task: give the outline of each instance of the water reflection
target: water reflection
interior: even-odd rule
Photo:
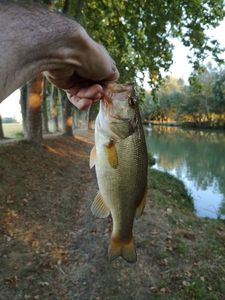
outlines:
[[[225,133],[217,131],[184,130],[180,128],[160,126],[154,126],[151,131],[146,131],[146,137],[148,146],[150,151],[157,160],[155,168],[168,172],[183,180],[186,186],[193,197],[197,215],[206,217],[215,218],[220,217],[225,218]]]

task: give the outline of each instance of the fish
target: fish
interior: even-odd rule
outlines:
[[[95,145],[90,154],[90,167],[95,166],[96,174],[99,190],[91,206],[91,210],[94,215],[101,218],[106,218],[111,214],[113,222],[113,227],[110,244],[108,250],[108,255],[110,262],[120,256],[126,261],[131,263],[137,261],[137,255],[133,235],[133,226],[135,218],[139,218],[142,214],[146,203],[147,185],[147,172],[148,160],[146,143],[138,103],[137,95],[134,84],[114,84],[109,90],[104,99],[100,101],[100,106],[95,125]]]

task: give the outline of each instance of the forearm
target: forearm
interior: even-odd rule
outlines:
[[[64,16],[48,10],[40,6],[36,6],[9,4],[4,4],[0,2],[0,101],[6,98],[9,94],[39,73],[46,70],[59,70],[67,65],[72,65],[77,71],[79,76],[84,76],[84,78],[96,80],[102,80],[109,70],[106,68],[112,68],[112,63],[109,64],[109,56],[105,50],[91,39],[80,25],[74,21]],[[70,81],[66,82],[63,77],[63,88],[70,88]],[[103,69],[101,73],[101,65]],[[70,67],[67,71],[70,72]]]

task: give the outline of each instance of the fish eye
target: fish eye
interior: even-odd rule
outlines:
[[[129,96],[128,103],[130,107],[134,108],[134,106],[135,106],[137,101],[136,98],[131,96],[130,98]]]

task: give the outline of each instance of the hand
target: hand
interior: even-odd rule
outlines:
[[[109,55],[105,48],[95,42],[87,34],[83,29],[81,32],[80,38],[76,41],[79,46],[71,51],[71,56],[64,59],[65,63],[62,63],[59,68],[46,72],[45,74],[50,81],[58,87],[64,89],[67,93],[68,98],[77,108],[82,109],[89,107],[92,103],[101,99],[104,95],[104,89],[111,83],[115,81],[119,78],[119,73],[116,67],[115,63]]]
[[[101,99],[104,95],[104,91],[103,86],[102,86],[99,84],[94,84],[89,86],[81,88],[77,87],[75,87],[66,90],[68,99],[69,99],[71,103],[75,105],[77,108],[82,110],[83,109],[87,108],[93,104],[95,102]]]

